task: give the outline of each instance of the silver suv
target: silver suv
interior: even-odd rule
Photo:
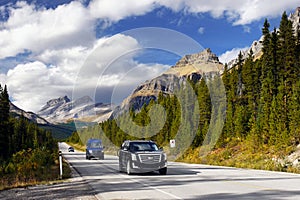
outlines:
[[[147,172],[158,171],[162,175],[166,175],[167,171],[167,157],[163,150],[158,148],[155,142],[151,141],[138,140],[130,141],[128,140],[123,143],[118,153],[119,159],[119,170],[122,172],[126,171],[128,175],[129,174],[140,172],[144,173]]]

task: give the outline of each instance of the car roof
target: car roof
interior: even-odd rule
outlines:
[[[98,139],[90,139],[86,142],[90,143],[88,142],[102,142],[102,140]]]
[[[154,141],[148,140],[127,140],[127,142],[132,143],[143,143],[147,142],[156,143]]]

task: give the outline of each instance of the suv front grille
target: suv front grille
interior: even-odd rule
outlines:
[[[161,154],[139,154],[139,158],[141,162],[142,163],[147,164],[151,164],[160,163],[161,159]]]

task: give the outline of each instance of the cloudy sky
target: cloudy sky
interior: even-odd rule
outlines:
[[[38,111],[48,100],[66,95],[72,98],[89,95],[96,101],[119,103],[120,99],[126,97],[137,84],[157,76],[174,64],[183,54],[200,52],[203,48],[210,48],[224,63],[233,58],[242,49],[249,47],[253,41],[260,38],[264,19],[268,18],[271,24],[271,29],[278,27],[281,15],[285,11],[292,12],[299,6],[295,0],[276,1],[270,0],[246,0],[242,1],[232,0],[130,0],[31,0],[24,1],[9,0],[0,0],[0,81],[1,85],[7,84],[11,101],[21,108],[27,111]]]

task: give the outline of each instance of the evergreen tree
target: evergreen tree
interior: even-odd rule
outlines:
[[[288,103],[292,93],[292,87],[293,83],[299,75],[295,73],[299,70],[297,70],[296,61],[296,39],[294,35],[294,31],[293,29],[292,22],[288,20],[288,18],[286,12],[284,12],[281,19],[279,31],[279,74],[280,78],[284,81],[284,88],[287,94],[286,99],[286,103]]]
[[[9,145],[10,141],[9,140],[10,133],[8,132],[10,131],[9,124],[9,107],[10,109],[9,100],[9,96],[7,90],[7,86],[5,85],[4,89],[3,89],[0,84],[0,160],[2,159],[6,160],[9,156],[10,150]]]
[[[290,137],[291,143],[294,145],[298,145],[300,142],[300,97],[300,80],[298,80],[293,86],[293,92],[289,106],[289,119]]]
[[[271,55],[271,60],[273,83],[274,88],[273,90],[275,95],[277,92],[277,88],[279,84],[278,83],[280,82],[279,75],[278,57],[278,33],[275,27],[274,29],[271,36],[271,42],[270,49],[271,47],[271,52],[270,57]]]
[[[193,147],[199,147],[202,143],[207,132],[209,123],[210,122],[211,112],[211,100],[208,88],[204,79],[205,78],[202,78],[199,84],[196,85],[196,88],[199,105],[199,111],[198,111],[200,115],[199,126],[196,136],[193,142]]]

